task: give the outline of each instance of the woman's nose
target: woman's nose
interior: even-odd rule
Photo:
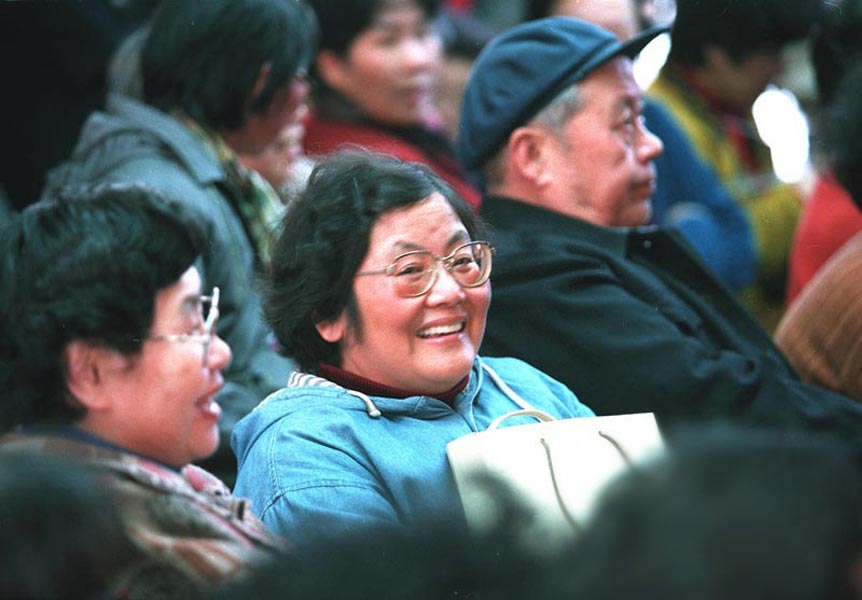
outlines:
[[[230,363],[232,359],[232,352],[230,347],[227,342],[223,340],[220,336],[214,334],[210,342],[209,353],[207,361],[207,366],[213,371],[219,371],[225,369]]]
[[[429,302],[434,303],[446,303],[459,301],[464,298],[464,290],[456,280],[450,271],[441,265],[439,265],[436,271],[436,278],[428,293]]]

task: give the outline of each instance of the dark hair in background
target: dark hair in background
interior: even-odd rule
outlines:
[[[320,29],[319,45],[318,50],[330,50],[340,56],[346,55],[354,40],[369,27],[380,10],[405,0],[307,0],[316,14]],[[427,18],[432,18],[438,11],[440,4],[440,0],[409,0],[421,9]]]
[[[166,112],[177,109],[207,126],[232,130],[244,125],[244,113],[262,66],[269,64],[271,68],[263,90],[252,102],[251,109],[259,112],[269,105],[274,94],[309,64],[314,54],[315,26],[311,11],[302,0],[171,0],[162,3],[154,16],[141,57],[144,100]]]
[[[83,466],[63,460],[57,457],[8,452],[0,455],[0,520],[3,542],[0,546],[0,598],[106,598],[111,580],[139,554],[125,533],[114,499],[98,483],[97,475]]]
[[[672,42],[669,59],[680,64],[698,66],[704,62],[703,50],[706,46],[714,45],[725,51],[733,61],[739,62],[752,53],[761,50],[777,49],[792,41],[802,38],[810,32],[822,12],[822,0],[676,0],[677,12],[671,35]]]
[[[862,63],[858,63],[846,75],[837,87],[830,102],[818,114],[818,134],[827,161],[839,183],[847,190],[857,207],[862,208]]]
[[[858,599],[856,572],[862,553],[862,486],[857,468],[846,449],[826,440],[795,434],[739,429],[697,427],[678,439],[668,457],[631,473],[611,485],[601,497],[598,510],[577,541],[574,553],[567,558],[571,575],[563,591],[571,598],[650,599],[680,598],[753,600],[762,598],[805,599]]]
[[[811,54],[818,90],[818,100],[822,103],[829,103],[838,85],[847,72],[862,60],[862,0],[833,0],[826,4],[823,16],[812,34]]]
[[[353,302],[353,277],[367,252],[371,231],[378,218],[388,211],[413,205],[436,192],[445,197],[473,240],[484,238],[484,230],[480,222],[461,197],[425,166],[363,151],[345,150],[323,159],[313,170],[307,187],[291,205],[277,231],[272,247],[271,266],[264,298],[264,314],[286,354],[296,360],[302,369],[313,372],[320,361],[340,366],[340,353],[338,345],[325,342],[314,327],[316,323],[336,318],[346,309],[356,332],[360,333]]]
[[[195,261],[202,247],[202,235],[186,216],[181,206],[161,199],[152,191],[139,186],[107,185],[70,192],[53,200],[31,205],[0,232],[0,359],[0,432],[24,423],[49,420],[70,421],[79,417],[82,411],[69,396],[65,383],[64,347],[73,340],[82,340],[130,355],[138,353],[152,323],[156,292],[175,283]]]

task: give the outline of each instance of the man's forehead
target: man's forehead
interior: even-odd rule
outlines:
[[[591,97],[600,97],[602,102],[613,102],[622,106],[639,106],[643,100],[643,91],[633,76],[631,60],[625,57],[617,57],[593,71],[579,84],[583,93],[584,100],[588,101]]]

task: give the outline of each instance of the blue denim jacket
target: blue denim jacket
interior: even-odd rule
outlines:
[[[342,533],[361,526],[408,526],[420,523],[422,517],[460,515],[460,503],[444,450],[447,443],[468,433],[484,430],[496,416],[521,408],[512,395],[491,379],[481,365],[486,364],[517,394],[533,406],[558,418],[594,416],[567,387],[516,358],[476,358],[466,387],[455,399],[452,407],[439,400],[421,395],[404,399],[365,396],[309,374],[294,374],[287,388],[274,393],[235,426],[231,441],[240,465],[235,493],[252,500],[253,508],[271,530],[283,534],[297,544]],[[519,424],[519,419],[511,419],[506,425]]]

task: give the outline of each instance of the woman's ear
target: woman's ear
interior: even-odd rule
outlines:
[[[332,88],[337,91],[342,92],[346,84],[346,70],[344,60],[331,50],[322,50],[317,55],[315,62],[318,74],[322,81]]]
[[[88,411],[103,409],[111,405],[111,393],[105,393],[110,379],[116,371],[127,368],[126,358],[116,351],[96,346],[81,340],[75,340],[67,344],[64,352],[66,365],[66,384],[69,391],[76,400]]]
[[[343,311],[337,318],[325,321],[321,321],[315,324],[315,326],[319,334],[326,342],[333,343],[341,342],[344,338],[346,331],[346,311]]]

